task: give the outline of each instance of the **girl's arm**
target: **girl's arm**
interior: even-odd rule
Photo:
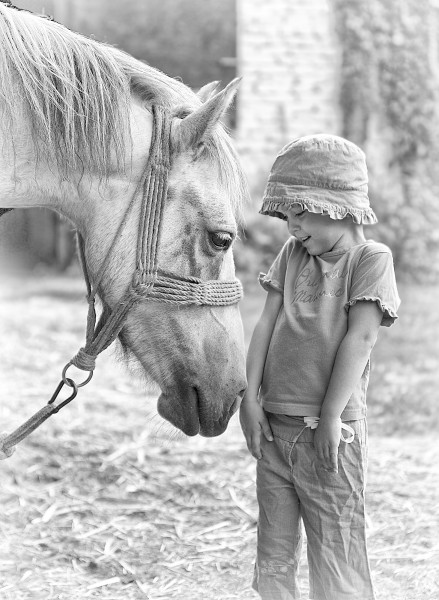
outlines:
[[[337,472],[337,464],[338,448],[341,436],[341,421],[340,417],[351,396],[355,386],[361,377],[368,361],[373,347],[376,341],[382,318],[382,313],[376,302],[366,301],[359,301],[350,308],[348,315],[348,330],[339,347],[336,356],[330,380],[321,409],[320,420],[315,435],[314,444],[318,458],[327,469]]]
[[[247,358],[247,373],[248,387],[240,407],[240,420],[242,429],[246,439],[248,448],[254,457],[258,459],[262,457],[260,446],[261,432],[271,441],[272,435],[266,416],[258,400],[258,395],[263,373],[267,353],[276,320],[283,301],[283,296],[279,291],[269,290],[263,311],[254,330],[249,347]]]

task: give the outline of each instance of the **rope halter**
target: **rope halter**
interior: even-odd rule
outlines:
[[[214,280],[205,281],[194,277],[186,277],[164,271],[158,267],[158,252],[164,207],[167,196],[169,174],[171,166],[170,154],[171,144],[171,114],[165,107],[152,105],[153,125],[151,145],[147,165],[120,225],[100,268],[92,287],[85,259],[84,242],[79,233],[79,253],[86,283],[89,308],[87,323],[86,344],[69,363],[83,370],[93,372],[96,357],[115,340],[123,326],[129,311],[135,303],[141,300],[149,300],[182,305],[192,305],[224,306],[236,304],[243,296],[242,286],[238,279],[230,281]],[[129,286],[122,298],[111,311],[104,311],[96,326],[95,297],[116,241],[130,214],[139,191],[142,195],[137,244],[136,268]],[[66,379],[65,370],[62,378]]]
[[[15,445],[26,437],[46,420],[75,398],[79,388],[87,384],[92,378],[96,357],[114,341],[122,329],[129,311],[135,303],[146,300],[157,301],[181,305],[191,305],[225,306],[236,304],[243,295],[241,283],[236,279],[232,281],[211,280],[205,281],[192,277],[185,277],[158,269],[157,257],[164,206],[167,195],[169,173],[171,168],[170,151],[171,114],[165,107],[152,106],[153,126],[151,146],[146,167],[92,285],[85,257],[84,239],[77,231],[79,256],[87,289],[88,310],[85,346],[64,366],[61,381],[46,406],[11,433],[0,433],[0,460],[9,457],[14,450]],[[141,207],[137,243],[136,266],[132,279],[124,294],[113,309],[103,311],[96,324],[95,298],[117,240],[128,219],[139,193],[141,193]],[[72,365],[89,373],[83,382],[77,383],[67,376],[67,370]],[[72,389],[70,396],[63,401],[58,401],[58,396],[65,385]]]

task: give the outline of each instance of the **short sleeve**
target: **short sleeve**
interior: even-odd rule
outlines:
[[[349,300],[345,307],[347,310],[358,301],[375,301],[383,313],[381,325],[386,326],[391,326],[398,317],[397,312],[400,304],[400,300],[397,289],[392,255],[390,249],[382,244],[376,244],[377,248],[368,249],[361,257],[352,275],[351,285],[349,295]]]
[[[271,266],[267,274],[260,273],[258,280],[261,285],[266,291],[275,290],[283,294],[285,277],[289,258],[294,247],[294,239],[290,238],[285,244]]]

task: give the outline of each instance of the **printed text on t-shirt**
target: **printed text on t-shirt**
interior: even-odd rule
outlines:
[[[314,270],[306,267],[297,278],[295,286],[293,298],[291,303],[298,302],[311,303],[316,301],[323,297],[339,297],[343,295],[344,291],[344,287],[339,287],[337,280],[346,278],[348,271],[343,271],[336,269],[319,274]]]

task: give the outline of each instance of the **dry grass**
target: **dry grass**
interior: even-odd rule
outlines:
[[[257,512],[254,490],[254,463],[247,452],[235,417],[225,435],[211,440],[182,438],[154,416],[153,393],[146,397],[141,385],[117,366],[111,352],[100,359],[94,381],[69,405],[20,445],[13,457],[0,463],[2,517],[0,523],[2,538],[0,553],[0,600],[160,599],[199,600],[256,599],[250,587]],[[420,435],[384,436],[386,429],[378,424],[376,436],[372,422],[368,500],[370,518],[370,554],[380,600],[437,600],[439,596],[439,483],[437,433],[425,427]],[[82,341],[85,313],[81,284],[74,279],[43,278],[16,289],[12,280],[7,286],[8,293],[0,301],[1,314],[0,381],[2,429],[10,429],[45,403],[59,380],[60,369]],[[250,296],[242,307],[249,330],[259,301]]]
[[[0,598],[19,600],[33,593],[36,598],[217,598],[252,598],[251,593],[245,591],[248,575],[243,569],[241,554],[247,550],[254,535],[255,519],[249,500],[252,477],[243,470],[235,471],[233,465],[242,460],[242,448],[236,442],[229,445],[226,455],[227,464],[216,470],[216,458],[222,453],[217,445],[215,453],[182,441],[161,440],[160,446],[146,433],[109,435],[93,427],[96,438],[90,443],[89,434],[76,425],[67,432],[50,432],[50,442],[28,444],[18,473],[15,467],[3,492],[4,507],[3,538],[7,544],[0,566],[4,578]],[[222,596],[217,596],[218,582],[224,579]]]

